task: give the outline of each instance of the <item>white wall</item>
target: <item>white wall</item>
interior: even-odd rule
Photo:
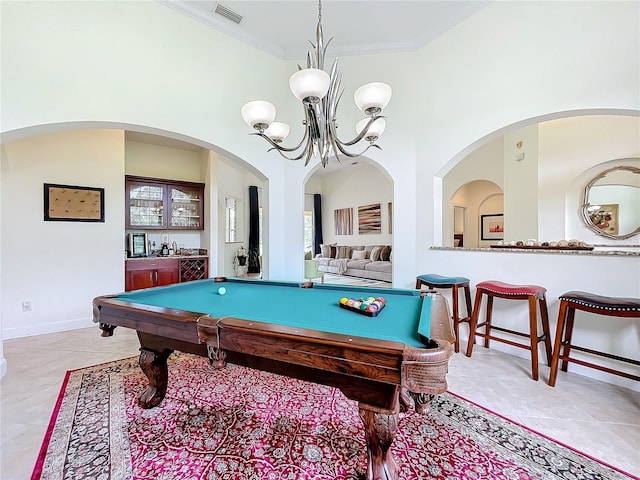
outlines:
[[[5,144],[2,161],[2,218],[4,227],[2,233],[2,321],[3,337],[8,338],[93,325],[91,303],[92,297],[124,290],[124,254],[123,243],[124,221],[124,132],[112,130],[86,130],[37,136]],[[105,189],[105,223],[68,222],[43,222],[44,183],[97,187]],[[31,301],[32,311],[23,313],[21,303],[26,300]]]
[[[598,174],[610,167],[623,164],[639,166],[638,161],[633,162],[621,159],[640,158],[640,117],[602,116],[591,116],[562,119],[541,123],[539,127],[540,148],[539,153],[539,210],[545,214],[539,218],[539,239],[553,240],[577,238],[589,243],[608,244],[614,245],[621,242],[597,235],[586,228],[581,219],[579,211],[585,186]],[[640,237],[636,237],[621,243],[640,243]]]
[[[494,274],[506,281],[517,280],[519,272],[495,268],[506,256],[487,264],[463,255],[465,262],[435,254],[428,246],[442,241],[442,176],[477,146],[536,119],[548,120],[572,113],[614,113],[636,115],[640,112],[640,48],[638,44],[640,3],[633,2],[495,2],[414,53],[343,58],[341,62],[346,93],[337,113],[345,130],[360,117],[347,100],[358,85],[374,80],[389,82],[394,88],[381,150],[369,154],[392,178],[394,211],[404,219],[394,223],[394,286],[411,288],[416,274],[435,271],[446,274],[465,274],[476,279]],[[300,107],[291,98],[286,80],[295,69],[295,62],[283,62],[233,40],[154,1],[126,2],[68,2],[62,10],[57,2],[0,2],[2,39],[0,57],[3,87],[0,92],[3,144],[40,131],[85,126],[112,126],[159,133],[190,140],[242,164],[265,182],[267,223],[264,230],[271,278],[300,278],[301,266],[297,252],[303,252],[302,219],[304,183],[317,162],[306,168],[298,162],[285,162],[249,133],[238,113],[240,105],[256,97],[271,100],[278,106],[278,118],[293,125],[292,140],[299,136]],[[613,264],[626,281],[603,286],[624,296],[638,296],[640,287],[634,263]],[[564,278],[563,288],[575,288],[587,274],[597,279],[602,261],[587,257]],[[12,212],[3,172],[2,208],[3,238],[21,224]],[[545,282],[557,268],[555,257],[536,262],[529,281]],[[107,256],[121,254],[122,225],[108,224],[102,239],[110,239]],[[112,260],[113,278],[104,281],[108,291],[116,291],[122,276]],[[81,180],[110,179],[116,173],[106,166]],[[3,315],[15,306],[2,291]],[[40,320],[42,329],[58,320],[54,314]],[[2,320],[3,331],[14,326],[14,317]],[[2,276],[14,280],[6,268],[4,254]],[[30,256],[31,270],[44,271]],[[38,225],[28,226],[27,235],[38,233]],[[507,257],[528,262],[526,254]],[[22,288],[30,282],[25,279],[11,288]],[[85,271],[85,261],[73,267]],[[122,161],[123,145],[115,157]],[[20,298],[21,292],[11,292],[11,298]],[[77,318],[76,313],[68,312],[65,318]],[[49,267],[44,277],[57,273]]]
[[[125,138],[125,171],[127,175],[133,175],[200,183],[204,183],[202,164],[203,160],[199,151],[195,150],[188,150],[134,141]]]
[[[532,125],[504,135],[504,198],[504,224],[505,230],[504,241],[514,241],[538,238],[538,169],[538,125]]]
[[[323,237],[324,243],[336,243],[340,245],[393,245],[393,236],[389,231],[389,223],[388,204],[393,200],[393,184],[386,175],[374,166],[363,163],[349,167],[343,171],[322,176],[321,181],[322,203]],[[359,234],[358,227],[358,207],[371,204],[380,204],[381,216],[381,234]],[[353,214],[353,235],[336,235],[334,227],[334,210],[351,207]],[[401,212],[397,212],[396,222],[402,222],[406,221]]]
[[[220,233],[221,256],[217,274],[231,277],[235,276],[233,261],[238,249],[243,246],[248,252],[249,218],[249,206],[248,185],[254,185],[259,187],[259,203],[262,196],[262,182],[244,169],[226,159],[221,158],[218,167],[217,187],[219,196],[217,200],[219,220],[218,229]],[[228,195],[238,200],[238,213],[239,217],[238,232],[238,241],[227,243],[225,237],[225,199]]]
[[[592,115],[566,118],[544,122],[516,130],[486,143],[460,161],[443,179],[443,197],[446,203],[458,188],[476,179],[490,179],[505,189],[505,224],[507,240],[525,240],[532,238],[542,241],[554,241],[577,238],[591,243],[616,245],[619,241],[600,237],[589,231],[582,222],[579,212],[582,194],[587,183],[597,174],[614,165],[637,165],[639,161],[631,159],[640,155],[640,117],[609,115]],[[443,219],[445,232],[452,231],[446,215]],[[523,161],[516,161],[515,156],[521,153],[525,154]],[[472,226],[479,217],[471,217],[469,222]],[[517,141],[524,142],[521,150],[516,147]],[[592,170],[592,174],[583,177],[584,172]]]

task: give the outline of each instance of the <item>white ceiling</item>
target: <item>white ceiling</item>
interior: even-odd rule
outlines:
[[[392,53],[412,51],[422,46],[488,5],[489,0],[325,0],[322,4],[322,23],[325,42],[334,37],[328,49],[328,56],[338,56],[379,53]],[[309,41],[315,41],[315,31],[318,19],[318,3],[314,0],[256,0],[252,1],[234,0],[155,0],[161,3],[229,35],[285,60],[303,61],[310,46]],[[238,25],[215,12],[218,3],[243,17]]]

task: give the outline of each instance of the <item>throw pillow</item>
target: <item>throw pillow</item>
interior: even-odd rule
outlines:
[[[383,261],[389,261],[390,259],[391,247],[387,245],[383,247],[380,253],[380,260]]]
[[[351,247],[349,246],[338,246],[337,249],[336,258],[339,259],[346,259],[350,258],[351,252]]]
[[[330,245],[330,251],[329,258],[336,258],[337,249],[336,245]]]
[[[352,259],[357,260],[363,260],[367,258],[366,255],[366,251],[364,250],[353,250],[352,253]]]
[[[321,244],[320,246],[321,252],[321,256],[327,258],[329,257],[330,253],[330,246],[325,244]]]
[[[371,249],[370,259],[373,261],[379,261],[380,259],[380,253],[382,249],[382,246],[376,246]]]

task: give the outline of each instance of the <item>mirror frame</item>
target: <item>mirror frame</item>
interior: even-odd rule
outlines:
[[[583,198],[581,211],[583,220],[585,224],[589,229],[598,234],[605,237],[618,240],[626,239],[640,233],[640,225],[633,231],[627,234],[612,235],[605,232],[594,225],[589,215],[588,208],[591,206],[589,202],[589,194],[591,189],[597,181],[603,178],[610,172],[620,170],[625,170],[635,174],[640,174],[640,169],[632,166],[618,166],[605,170],[592,179],[586,186],[583,193]]]

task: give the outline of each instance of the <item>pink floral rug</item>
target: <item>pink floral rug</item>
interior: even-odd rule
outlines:
[[[336,389],[229,364],[224,370],[212,371],[206,359],[174,352],[169,361],[169,386],[165,400],[156,409],[142,410],[134,401],[147,382],[134,358],[68,372],[31,479],[116,480],[286,480],[362,479],[366,466],[364,432],[356,403],[347,399]],[[411,411],[403,414],[392,448],[403,480],[432,479],[450,480],[493,479],[499,480],[560,479],[585,480],[634,478],[551,441],[451,394],[436,397],[431,415],[423,416]]]

